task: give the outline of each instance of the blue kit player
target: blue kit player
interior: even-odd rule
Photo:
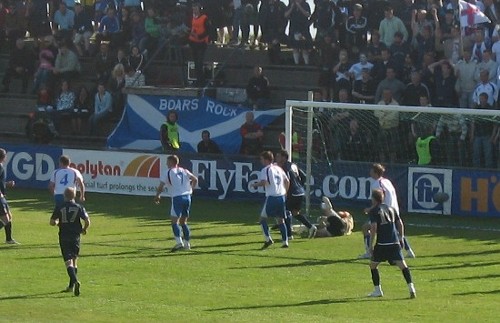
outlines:
[[[282,168],[277,165],[273,164],[274,158],[273,153],[269,151],[265,151],[260,154],[260,161],[264,167],[261,171],[258,182],[253,184],[253,188],[264,187],[266,199],[264,206],[261,213],[260,223],[262,227],[265,240],[262,249],[265,249],[274,243],[270,235],[267,220],[268,217],[275,217],[280,230],[282,238],[282,248],[288,248],[288,236],[285,223],[286,209],[285,205],[287,192],[290,183],[288,178]]]
[[[63,204],[64,200],[64,195],[65,189],[69,187],[69,188],[80,189],[80,202],[85,202],[85,185],[81,173],[76,169],[70,167],[70,159],[67,155],[62,155],[59,159],[59,168],[54,171],[50,179],[49,186],[49,190],[54,197],[55,205]]]
[[[6,181],[6,172],[3,163],[7,157],[7,153],[5,149],[0,148],[0,229],[4,228],[5,231],[6,241],[7,244],[20,244],[12,238],[12,214],[6,199],[6,189],[15,186],[15,181]]]
[[[81,284],[77,276],[78,268],[77,264],[80,248],[80,234],[85,235],[90,225],[90,219],[84,207],[75,202],[76,192],[74,188],[66,188],[64,192],[64,202],[56,206],[50,220],[50,225],[59,227],[59,242],[62,255],[70,280],[68,287],[62,292],[74,292],[74,296],[79,296]],[[84,221],[84,227],[80,221]]]
[[[372,297],[383,297],[383,292],[380,283],[380,278],[378,266],[381,262],[387,261],[398,266],[401,270],[409,289],[410,298],[416,298],[416,293],[411,274],[402,254],[402,250],[404,235],[404,226],[396,209],[383,203],[384,199],[384,192],[380,189],[372,190],[372,206],[369,212],[371,236],[372,237],[370,248],[372,255],[370,265],[372,279],[374,287],[374,291],[367,296]]]
[[[309,232],[308,238],[313,238],[317,231],[317,227],[311,223],[305,216],[300,214],[305,195],[305,190],[303,185],[307,176],[296,164],[289,161],[289,153],[285,150],[281,150],[276,153],[276,162],[285,172],[288,177],[290,182],[290,186],[287,193],[286,204],[287,215],[285,219],[285,225],[286,223],[288,237],[292,238],[292,217],[296,218],[304,225],[308,228]]]
[[[192,190],[197,186],[198,180],[191,172],[179,166],[179,158],[175,155],[167,156],[167,171],[163,173],[154,200],[156,204],[160,204],[160,196],[166,186],[167,192],[172,201],[171,210],[171,224],[176,243],[171,250],[173,252],[183,249],[190,250],[190,230],[187,223],[190,214]],[[181,231],[180,226],[182,229],[183,239],[181,236]]]

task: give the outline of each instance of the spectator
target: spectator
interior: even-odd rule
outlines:
[[[318,43],[323,39],[326,34],[333,35],[336,39],[340,39],[340,34],[339,32],[342,27],[342,34],[344,34],[344,29],[345,29],[343,16],[339,8],[335,2],[327,0],[320,0],[315,2],[315,9],[313,13],[310,17],[310,20],[313,24],[317,31],[316,39],[319,40]],[[302,1],[299,1],[300,4]]]
[[[120,45],[124,44],[131,40],[132,34],[132,27],[133,21],[132,21],[130,16],[129,9],[125,7],[121,7],[120,22],[120,37],[122,41]]]
[[[473,146],[472,167],[477,168],[485,167],[483,168],[493,169],[494,165],[493,160],[493,148],[492,144],[497,130],[497,126],[494,121],[486,120],[479,118],[475,118],[471,124],[471,136],[470,138]],[[475,109],[487,109],[491,110],[494,109],[491,104],[487,93],[483,92],[479,94],[479,102]]]
[[[361,80],[362,78],[362,70],[366,68],[369,72],[373,68],[373,64],[369,62],[368,62],[366,54],[362,53],[359,56],[359,62],[355,64],[352,65],[349,70],[349,73],[353,81]]]
[[[418,71],[418,69],[414,61],[411,53],[407,53],[405,57],[404,63],[400,77],[400,80],[405,84],[407,84],[411,82],[411,74],[416,71]]]
[[[140,87],[145,86],[145,78],[144,74],[139,71],[136,71],[133,67],[129,66],[126,66],[125,69],[126,74],[125,77],[125,88],[130,87]]]
[[[278,0],[269,0],[269,4],[261,6],[260,16],[261,22],[261,30],[262,34],[261,41],[268,44],[268,53],[271,64],[277,64],[281,63],[280,54],[280,44],[284,37],[284,33],[287,22],[285,18],[285,13],[286,7],[284,3]]]
[[[242,0],[231,0],[231,4],[233,16],[232,28],[233,30],[232,36],[229,45],[237,45],[238,43],[238,38],[240,30],[240,28],[242,25],[243,13],[243,9]]]
[[[371,148],[371,141],[370,137],[365,130],[360,128],[358,119],[354,118],[349,121],[349,130],[342,143],[341,150],[341,160],[358,161],[372,161],[370,154]]]
[[[25,16],[25,11],[21,7],[16,5],[16,2],[11,1],[8,5],[5,17],[5,35],[8,39],[8,50],[11,51],[16,47],[16,40],[20,38],[24,38],[26,33],[28,23]]]
[[[380,22],[379,31],[381,40],[386,46],[391,46],[394,40],[394,36],[396,32],[401,32],[403,36],[403,41],[407,41],[408,37],[408,32],[402,21],[397,17],[394,16],[393,10],[391,6],[387,6],[384,11],[385,18]]]
[[[73,42],[77,51],[80,56],[90,56],[90,38],[92,35],[94,30],[93,29],[92,21],[89,15],[85,10],[81,3],[75,3],[74,29],[74,33]]]
[[[406,54],[410,53],[410,49],[407,43],[403,41],[403,34],[399,31],[394,34],[394,40],[392,44],[389,48],[390,52],[391,52],[392,64],[396,72],[398,78],[402,79],[402,74],[405,62]]]
[[[88,117],[90,113],[91,108],[90,95],[88,89],[83,85],[76,93],[77,97],[75,102],[71,122],[74,135],[75,134],[81,134],[82,128],[82,120]]]
[[[59,2],[59,9],[55,12],[53,20],[53,28],[54,32],[59,39],[67,43],[72,38],[74,25],[75,13],[71,10],[68,9],[65,2]]]
[[[147,37],[146,46],[146,52],[153,52],[160,38],[160,21],[155,9],[150,6],[147,11],[146,19],[144,21],[144,27],[146,30]]]
[[[436,128],[436,136],[439,140],[446,156],[446,165],[451,166],[465,166],[466,145],[465,141],[468,130],[466,121],[462,114],[443,114],[439,119]]]
[[[339,56],[338,48],[335,42],[333,42],[333,38],[331,34],[327,34],[322,42],[318,45],[319,52],[320,66],[321,70],[318,82],[318,86],[320,87],[322,99],[323,101],[327,101],[333,99],[333,91],[334,87],[335,75],[333,72],[333,68],[335,65],[335,57]]]
[[[160,137],[162,146],[164,152],[169,153],[174,153],[178,151],[180,147],[180,142],[179,131],[177,121],[178,123],[178,114],[174,111],[169,111],[166,118],[166,122],[160,126]]]
[[[467,48],[469,47],[464,44],[467,39],[463,39],[461,35],[460,26],[456,25],[451,28],[451,37],[447,38],[443,37],[440,29],[436,27],[436,37],[435,50],[438,52],[443,52],[445,58],[449,59],[452,63],[456,64],[459,60],[463,53],[462,47]]]
[[[256,109],[264,107],[270,102],[270,98],[269,81],[267,77],[263,74],[262,67],[256,66],[253,71],[253,76],[249,80],[246,89],[248,100],[249,105],[255,110]]]
[[[141,12],[142,10],[141,4],[141,0],[123,0],[123,6],[126,8],[131,12],[133,11],[137,12]]]
[[[480,73],[483,69],[488,71],[489,78],[489,82],[496,83],[497,81],[497,71],[498,65],[495,61],[490,58],[492,54],[490,49],[486,49],[483,53],[482,60],[481,62],[477,64],[476,73],[477,74],[473,77],[478,83],[480,80]]]
[[[116,50],[116,55],[115,59],[113,63],[113,66],[115,66],[119,64],[121,64],[124,66],[128,64],[128,58],[126,53],[124,49],[122,48],[118,48],[117,52]]]
[[[74,52],[68,49],[68,44],[64,43],[59,47],[59,52],[56,57],[55,64],[53,71],[54,77],[58,80],[66,79],[67,80],[72,80],[78,77],[80,73],[81,69],[80,63],[77,56]]]
[[[486,16],[490,19],[490,23],[487,24],[488,28],[488,33],[489,37],[491,37],[493,33],[493,31],[496,25],[500,23],[500,13],[498,10],[500,6],[499,5],[497,1],[491,0],[483,0],[483,3],[485,8],[484,12]]]
[[[370,76],[370,69],[364,68],[361,73],[361,79],[354,81],[352,96],[358,103],[367,104],[374,104],[374,101],[376,89],[376,85],[373,80]]]
[[[55,106],[56,109],[55,114],[55,123],[57,128],[59,129],[61,124],[61,119],[64,119],[70,116],[73,112],[75,101],[75,94],[70,88],[68,80],[61,80],[61,91],[56,99]]]
[[[419,72],[415,71],[411,73],[411,83],[407,84],[403,92],[402,99],[402,104],[408,106],[420,106],[420,98],[423,96],[430,99],[430,92],[428,88],[425,84],[421,83],[421,77]]]
[[[374,111],[374,115],[378,120],[380,128],[377,136],[377,140],[379,153],[379,157],[382,162],[386,162],[388,161],[392,163],[396,162],[397,150],[400,146],[401,143],[399,139],[399,112],[397,111],[390,110],[390,106],[400,105],[393,99],[391,88],[384,88],[382,94],[382,100],[377,104],[386,106],[387,110],[378,110]]]
[[[378,102],[382,100],[382,94],[385,89],[390,89],[390,99],[394,98],[395,101],[399,102],[405,89],[405,85],[401,81],[396,78],[396,74],[394,69],[392,66],[388,66],[386,72],[386,78],[379,83],[375,95],[375,102]]]
[[[51,29],[49,21],[49,17],[47,9],[48,7],[48,3],[52,3],[52,1],[44,0],[31,0],[28,6],[29,18],[29,30],[30,34],[35,40],[35,45],[37,45],[37,41],[42,38],[46,36],[51,35]],[[24,33],[21,35],[24,36]]]
[[[435,45],[436,41],[432,33],[431,26],[425,26],[421,32],[413,38],[412,45],[414,51],[416,51],[416,59],[417,63],[422,63],[423,57],[426,52],[435,51]]]
[[[198,153],[209,154],[220,154],[222,153],[217,143],[210,138],[210,133],[208,130],[204,130],[203,132],[202,130],[202,140],[198,143],[197,148]]]
[[[141,73],[145,64],[145,58],[143,54],[141,54],[140,49],[137,45],[132,45],[130,54],[128,58],[128,65],[133,68],[133,70]]]
[[[247,0],[243,2],[245,2],[241,24],[242,34],[242,39],[241,44],[245,45],[249,43],[250,26],[253,26],[253,30],[254,38],[253,42],[251,45],[252,47],[258,44],[258,35],[259,31],[258,16],[258,5],[261,0]]]
[[[334,92],[337,93],[342,89],[346,89],[350,94],[351,90],[351,84],[349,74],[350,64],[348,60],[348,54],[346,50],[342,49],[339,53],[339,60],[338,64],[333,67],[333,72],[335,75],[335,79]],[[335,97],[332,99],[336,99]]]
[[[115,117],[120,117],[123,111],[125,103],[125,96],[123,92],[123,88],[125,87],[125,69],[123,64],[116,64],[111,74],[111,78],[109,79],[107,88],[112,97],[112,112]]]
[[[36,72],[34,76],[34,84],[33,93],[37,93],[41,85],[44,84],[51,86],[52,77],[52,73],[54,68],[55,57],[52,51],[49,47],[49,44],[45,38],[40,44],[39,60],[39,64]]]
[[[476,86],[475,77],[475,73],[477,66],[477,62],[472,59],[470,50],[464,50],[463,59],[458,62],[455,66],[455,71],[457,79],[456,86],[456,91],[459,95],[459,106],[462,108],[469,108],[473,107],[472,95],[474,91]]]
[[[25,42],[22,38],[16,40],[16,46],[12,52],[10,56],[8,65],[5,71],[5,74],[2,81],[3,87],[3,92],[10,92],[10,85],[12,78],[21,78],[22,82],[22,93],[27,93],[28,81],[33,72],[34,53],[25,47]]]
[[[201,13],[201,9],[199,4],[195,3],[192,8],[193,12],[191,27],[191,32],[189,36],[189,44],[191,51],[195,67],[196,75],[196,85],[200,87],[204,87],[206,82],[205,78],[204,67],[204,59],[205,53],[207,46],[208,41],[209,23],[208,17],[204,14]]]
[[[481,29],[475,31],[474,36],[474,44],[472,48],[472,56],[479,64],[482,60],[484,51],[488,49],[489,48],[489,44],[484,38],[484,31]]]
[[[109,51],[109,47],[108,43],[104,42],[99,45],[99,52],[95,59],[95,65],[96,77],[99,82],[107,82],[114,66],[114,60]]]
[[[433,74],[434,78],[434,85],[433,98],[432,105],[439,107],[449,107],[456,106],[457,102],[457,95],[455,91],[456,79],[454,72],[451,65],[449,61],[444,59],[428,66],[428,70]]]
[[[259,154],[262,150],[262,141],[264,134],[261,126],[254,121],[254,116],[253,112],[248,111],[245,116],[245,123],[240,127],[240,132],[242,139],[240,150],[240,154],[247,155],[251,155],[255,156]]]
[[[367,48],[368,57],[369,61],[370,61],[376,64],[376,62],[383,61],[382,52],[382,50],[388,48],[385,44],[380,41],[380,35],[377,30],[374,30],[371,35],[371,39],[369,44]]]
[[[480,94],[486,93],[487,95],[488,104],[493,107],[496,107],[496,104],[498,97],[499,90],[495,84],[489,81],[489,73],[486,69],[480,72],[480,83],[476,87],[473,93],[472,97],[473,107],[480,106]]]
[[[380,60],[376,60],[373,67],[371,71],[371,74],[375,82],[378,83],[383,80],[386,76],[387,72],[387,68],[390,66],[393,66],[393,63],[390,52],[388,48],[383,48],[381,51],[381,58]]]
[[[96,43],[99,47],[102,41],[108,41],[111,47],[119,47],[121,44],[121,36],[120,34],[121,30],[120,26],[120,22],[118,18],[114,7],[108,7],[105,16],[101,20],[97,31],[96,38]]]
[[[360,3],[356,3],[353,8],[353,15],[348,18],[346,22],[346,41],[348,48],[351,48],[351,52],[355,53],[365,50],[367,45],[367,27],[368,21],[366,17],[362,15],[363,7]]]
[[[309,5],[303,0],[292,0],[290,3],[285,13],[285,17],[289,19],[290,23],[289,28],[289,45],[293,50],[293,57],[295,65],[300,64],[300,58],[301,52],[305,65],[309,65],[309,52],[312,47],[312,38],[309,29],[309,19],[311,12]]]
[[[112,97],[110,93],[106,89],[104,83],[100,82],[97,88],[97,92],[95,96],[94,105],[94,113],[90,116],[89,120],[90,128],[89,134],[94,135],[96,129],[99,123],[105,119],[109,116],[112,110]]]
[[[138,12],[132,12],[131,17],[132,20],[131,25],[131,42],[132,46],[137,46],[141,53],[147,48],[148,36],[146,31],[145,24],[141,16]]]

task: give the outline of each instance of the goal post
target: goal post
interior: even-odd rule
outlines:
[[[381,105],[287,100],[285,111],[285,146],[291,158],[305,170],[307,175],[306,185],[306,212],[310,215],[311,205],[311,197],[315,198],[319,197],[321,188],[313,189],[315,185],[313,175],[318,177],[332,175],[338,171],[335,162],[339,160],[350,162],[366,162],[358,167],[367,168],[368,163],[379,162],[386,164],[417,164],[418,157],[416,149],[417,139],[426,136],[435,137],[437,129],[441,127],[445,134],[440,136],[438,143],[443,146],[449,135],[453,122],[457,125],[465,127],[466,131],[462,135],[469,139],[472,123],[489,122],[498,132],[500,141],[500,111],[496,110],[418,106]],[[343,150],[344,143],[351,134],[352,129],[357,127],[366,132],[368,143],[365,151],[354,146],[348,154]],[[439,156],[433,166],[441,167],[458,166],[449,164],[444,156],[448,147],[440,147]],[[372,153],[378,152],[379,146],[394,150],[395,159],[391,159],[390,152],[384,156]],[[459,166],[471,166],[472,144],[467,143],[468,164]],[[394,122],[396,127],[389,131],[384,128],[389,122]],[[318,174],[318,169],[322,169],[326,173]],[[492,149],[498,149],[497,145]]]

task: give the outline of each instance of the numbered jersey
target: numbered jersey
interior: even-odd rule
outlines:
[[[377,180],[372,180],[371,185],[371,190],[377,189],[381,189],[384,193],[384,197],[383,204],[385,204],[394,208],[398,213],[399,215],[399,205],[398,203],[396,190],[392,183],[389,179],[382,177],[381,177]]]
[[[260,175],[260,180],[266,182],[265,188],[265,192],[266,196],[284,196],[288,193],[285,185],[285,179],[287,179],[287,176],[280,166],[272,164],[263,168]]]
[[[191,173],[187,170],[181,167],[173,167],[175,168],[170,168],[166,171],[161,180],[167,187],[167,191],[169,196],[173,197],[192,194],[191,178],[190,180]]]
[[[377,223],[377,245],[386,245],[399,244],[398,237],[398,232],[396,228],[396,224],[400,219],[398,212],[394,208],[384,204],[379,205],[379,206],[372,208],[369,214],[370,219],[370,223]]]
[[[80,220],[84,220],[88,218],[88,215],[84,207],[78,204],[73,201],[66,201],[61,205],[56,207],[54,210],[51,218],[59,221],[59,235],[61,239],[73,239],[77,237],[81,234],[82,230],[82,225]]]
[[[83,178],[80,172],[73,168],[69,167],[67,168],[61,168],[54,171],[51,178],[51,183],[54,183],[54,194],[57,195],[64,194],[65,189],[69,187],[76,188],[78,183],[77,179],[81,179],[83,183]]]

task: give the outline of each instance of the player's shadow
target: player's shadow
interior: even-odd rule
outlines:
[[[338,263],[359,263],[355,260],[351,259],[341,259],[337,260],[323,259],[310,259],[304,261],[298,262],[281,264],[269,265],[258,266],[252,267],[244,266],[246,267],[230,267],[227,269],[270,269],[289,268],[300,267],[319,266],[323,266],[330,265]]]
[[[67,294],[65,294],[61,292],[50,292],[46,293],[42,293],[30,294],[20,295],[4,296],[0,296],[0,301],[12,300],[25,299],[33,299],[54,298],[58,298],[67,297]],[[58,297],[53,297],[56,295],[61,295]]]
[[[358,297],[346,297],[348,298],[330,299],[324,299],[308,301],[296,303],[274,304],[253,305],[245,306],[226,307],[210,309],[206,310],[212,312],[223,311],[240,310],[263,309],[286,308],[291,308],[305,306],[325,305],[334,304],[356,303],[360,302],[381,301],[399,301],[408,300],[408,298],[395,298],[388,299],[380,298]]]
[[[495,279],[500,278],[500,274],[489,274],[487,275],[480,275],[464,277],[445,278],[439,279],[434,279],[430,281],[432,282],[453,281],[462,280],[476,280],[491,279]]]
[[[452,295],[458,296],[462,296],[479,295],[485,295],[500,294],[500,289],[496,289],[498,290],[482,291],[476,291],[457,293],[456,293]]]
[[[467,263],[455,263],[439,265],[423,265],[425,266],[414,265],[412,266],[412,270],[446,270],[452,269],[471,268],[478,267],[491,266],[495,266],[500,264],[500,261],[495,261],[491,262],[487,262]]]
[[[426,255],[420,256],[419,254],[419,258],[435,258],[456,257],[463,257],[474,256],[487,255],[491,255],[500,253],[500,249],[496,249],[498,250],[494,250],[474,251],[463,252],[453,253],[446,253],[440,254]]]

